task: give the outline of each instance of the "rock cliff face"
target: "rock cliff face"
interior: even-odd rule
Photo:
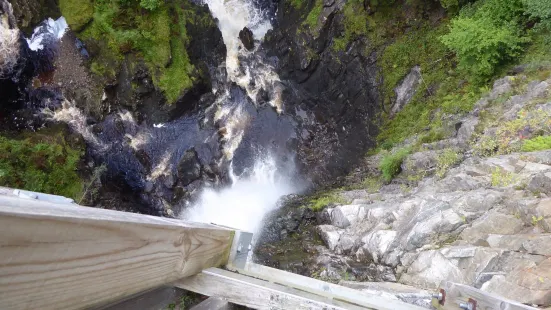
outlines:
[[[338,19],[342,18],[341,9],[346,1],[325,1],[318,18],[310,25],[303,24],[303,17],[311,7],[305,6],[302,10],[293,8],[290,1],[281,1],[278,8],[277,25],[272,33],[268,34],[263,45],[268,51],[268,55],[277,56],[277,71],[286,88],[282,96],[286,113],[296,114],[304,143],[299,147],[298,156],[303,159],[314,181],[323,183],[331,180],[333,176],[341,175],[357,163],[358,154],[364,153],[373,143],[377,130],[377,115],[380,105],[376,80],[377,70],[375,63],[375,55],[363,55],[366,48],[364,41],[356,41],[345,52],[338,52],[333,49],[333,38],[342,31],[342,26]]]
[[[336,281],[345,280],[394,282],[431,290],[437,288],[442,280],[466,284],[528,304],[543,305],[551,304],[551,165],[551,150],[530,152],[518,145],[538,133],[549,133],[551,109],[551,80],[532,81],[520,75],[497,80],[489,94],[479,100],[472,112],[460,120],[450,120],[448,125],[455,128],[456,134],[445,140],[424,145],[421,151],[408,155],[402,165],[402,172],[392,183],[369,189],[341,191],[336,194],[348,204],[333,204],[317,214],[306,217],[293,206],[279,219],[283,224],[274,229],[271,240],[285,244],[288,234],[301,242],[303,252],[318,253],[309,258],[301,257],[280,267]],[[270,264],[280,264],[265,254],[275,252],[270,246],[262,245],[257,249],[258,259]],[[373,179],[378,170],[379,158],[366,158],[365,169]],[[315,243],[314,228],[323,241],[324,247]],[[399,296],[402,287],[396,285],[393,295]],[[317,267],[297,269],[302,263]],[[444,152],[454,160],[445,160]]]

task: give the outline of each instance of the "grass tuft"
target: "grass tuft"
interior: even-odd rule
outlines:
[[[406,148],[398,150],[383,157],[380,163],[379,167],[382,173],[383,180],[386,182],[390,182],[397,174],[401,172],[401,165],[406,157],[410,154],[410,149]]]

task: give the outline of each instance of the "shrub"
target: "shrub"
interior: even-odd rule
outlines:
[[[517,29],[513,26],[496,26],[492,24],[485,19],[480,19],[468,17],[461,17],[451,21],[450,33],[442,37],[442,41],[445,45],[456,53],[459,61],[458,65],[459,69],[466,72],[472,76],[473,81],[480,83],[485,81],[495,73],[497,67],[506,61],[520,55],[522,48],[522,44],[526,42],[525,38],[520,36]]]
[[[401,172],[401,165],[406,157],[410,153],[410,149],[404,148],[392,153],[387,155],[383,157],[380,163],[379,167],[382,173],[384,181],[389,182],[399,173]]]
[[[521,149],[522,151],[527,152],[537,151],[551,149],[551,136],[540,136],[530,139],[524,141],[522,146]]]
[[[526,14],[530,16],[539,20],[540,24],[546,27],[551,28],[551,0],[522,0],[525,7]]]
[[[523,14],[523,8],[521,0],[502,1],[498,0],[477,1],[477,5],[470,5],[465,7],[459,16],[451,20],[450,32],[442,37],[442,41],[447,47],[455,52],[459,61],[459,69],[470,74],[475,82],[484,82],[494,74],[499,65],[520,55],[524,44],[529,40],[522,35],[522,30],[520,26]]]

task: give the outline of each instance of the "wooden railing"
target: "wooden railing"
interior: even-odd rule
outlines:
[[[162,286],[173,286],[213,297],[200,304],[198,309],[223,309],[225,304],[232,303],[258,309],[366,309],[407,310],[424,309],[395,299],[372,294],[263,266],[247,261],[252,234],[218,226],[109,210],[79,206],[64,198],[35,193],[26,193],[0,187],[0,309],[77,309],[101,307]],[[422,297],[432,299],[435,309],[484,309],[535,309],[464,285],[444,282],[439,293]]]
[[[80,206],[72,204],[62,204],[30,199],[24,199],[10,195],[4,189],[4,195],[0,195],[0,309],[78,309],[107,303],[196,274],[209,267],[223,266],[227,264],[234,231],[220,227],[171,219]]]

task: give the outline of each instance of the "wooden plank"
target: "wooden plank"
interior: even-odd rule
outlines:
[[[226,310],[231,309],[230,305],[225,299],[218,297],[209,297],[209,298],[205,300],[199,304],[191,308],[190,310]]]
[[[0,309],[77,309],[110,302],[143,291],[198,273],[203,269],[226,264],[234,231],[205,224],[189,223],[178,220],[65,204],[58,204],[7,196],[0,196]]]
[[[299,275],[253,263],[249,261],[244,269],[235,269],[239,273],[302,290],[311,293],[336,299],[370,308],[390,310],[420,310],[424,308],[396,300],[389,299],[350,288]]]
[[[216,268],[210,268],[197,275],[178,281],[174,285],[178,287],[204,295],[223,297],[232,303],[256,309],[291,309],[304,310],[315,309],[336,310],[349,309],[354,310],[367,308],[340,301],[334,300],[281,285],[272,283],[232,272]]]
[[[479,290],[473,287],[446,281],[444,281],[440,284],[440,288],[444,289],[446,293],[446,298],[444,306],[437,307],[440,309],[451,310],[461,309],[458,304],[468,302],[468,298],[472,298],[477,302],[476,310],[536,310],[537,309],[503,297]]]

